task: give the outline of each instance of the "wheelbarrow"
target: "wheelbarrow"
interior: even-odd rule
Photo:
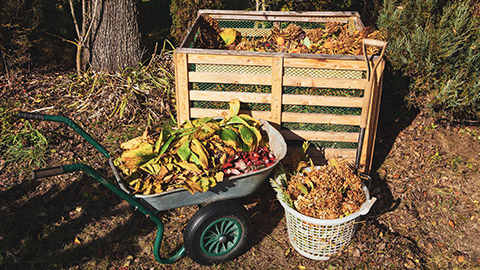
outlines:
[[[198,263],[206,265],[221,263],[232,259],[240,255],[247,247],[252,230],[252,222],[245,208],[231,199],[247,196],[255,191],[278,163],[286,156],[287,147],[282,135],[266,121],[261,120],[263,130],[268,135],[269,145],[275,156],[276,160],[274,165],[252,172],[241,175],[232,176],[206,191],[192,194],[187,190],[182,188],[153,195],[145,195],[133,194],[121,177],[113,163],[113,159],[108,151],[77,124],[69,118],[61,116],[23,112],[19,112],[17,117],[27,119],[58,122],[65,123],[81,136],[96,149],[107,158],[115,179],[108,179],[87,164],[72,164],[36,170],[32,173],[34,179],[48,177],[82,170],[124,200],[128,202],[132,208],[137,209],[156,223],[157,229],[153,251],[155,260],[163,264],[172,264],[186,254]],[[159,253],[164,231],[163,223],[157,214],[161,211],[197,204],[208,204],[199,209],[189,220],[185,229],[183,246],[173,255],[167,258],[162,258]]]

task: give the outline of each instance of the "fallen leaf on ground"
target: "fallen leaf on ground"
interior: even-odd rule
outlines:
[[[448,223],[449,226],[453,228],[455,227],[455,226],[454,222],[450,220]]]
[[[75,237],[74,242],[76,244],[82,244],[78,237]]]

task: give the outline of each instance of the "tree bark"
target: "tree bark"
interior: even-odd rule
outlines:
[[[128,67],[137,67],[141,61],[142,55],[142,51],[140,45],[140,35],[138,23],[138,15],[137,0],[104,0],[101,5],[99,15],[94,18],[94,24],[88,42],[84,56],[84,64],[87,64],[93,71],[100,72],[119,72]],[[92,7],[90,4],[90,12]]]

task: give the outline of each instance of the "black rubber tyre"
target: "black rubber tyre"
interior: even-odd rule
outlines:
[[[235,258],[243,253],[247,246],[251,237],[252,227],[251,220],[245,208],[233,201],[227,200],[212,203],[202,208],[194,214],[187,224],[184,235],[184,244],[187,255],[195,261],[201,264],[206,265],[221,263]]]

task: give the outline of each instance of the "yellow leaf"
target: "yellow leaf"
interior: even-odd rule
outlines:
[[[303,270],[307,269],[306,268],[305,266],[300,265],[299,264],[298,269]]]
[[[191,194],[193,194],[198,191],[198,192],[202,192],[203,191],[202,188],[199,183],[187,180],[185,183],[184,188],[185,188],[191,192]]]
[[[202,189],[202,191],[205,191],[209,189],[210,183],[209,178],[207,177],[201,177],[200,180],[200,185]]]
[[[207,152],[202,143],[196,139],[192,139],[192,150],[198,155],[200,166],[204,169],[208,169],[209,167],[208,153]]]
[[[123,152],[121,156],[121,160],[124,162],[124,166],[128,169],[132,169],[136,168],[140,165],[147,162],[149,160],[154,157],[154,153],[153,151],[154,146],[151,144],[144,142],[142,142],[137,148],[131,149]]]
[[[259,125],[261,124],[260,121],[259,121],[251,116],[246,114],[242,114],[238,115],[238,116],[247,122],[252,125]]]
[[[240,108],[240,101],[237,99],[232,99],[229,103],[229,116],[232,117],[238,115]]]
[[[182,162],[178,162],[177,165],[184,169],[188,171],[197,172],[197,173],[202,172],[195,164],[186,162],[184,161],[180,161]]]
[[[224,172],[220,171],[221,172],[217,172],[215,175],[215,178],[216,182],[222,182],[224,178]]]
[[[235,42],[236,39],[239,34],[239,32],[232,28],[228,28],[226,29],[220,33],[220,37],[222,38],[226,45],[229,45]]]
[[[146,184],[145,187],[146,185],[145,191],[143,193],[144,195],[148,195],[153,194],[155,189],[153,184]]]

